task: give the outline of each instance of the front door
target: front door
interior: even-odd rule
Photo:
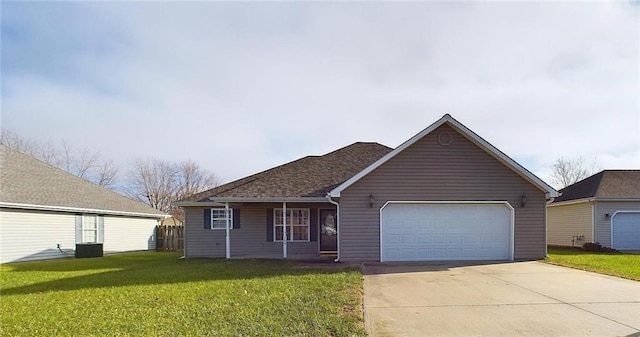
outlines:
[[[337,251],[337,219],[335,210],[325,209],[320,209],[320,252],[333,252]]]

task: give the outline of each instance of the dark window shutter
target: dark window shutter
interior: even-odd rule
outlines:
[[[314,208],[310,209],[310,241],[317,241],[318,239],[318,209]]]
[[[97,236],[97,243],[104,243],[104,217],[102,216],[97,216],[98,231]]]
[[[274,213],[273,209],[267,209],[267,236],[267,241],[269,242],[273,242],[274,240],[273,234],[274,228],[274,223],[273,225],[274,217]]]
[[[76,243],[82,243],[83,239],[82,234],[82,215],[78,214],[75,217],[75,225],[76,239]]]
[[[203,220],[204,224],[204,229],[211,229],[211,209],[204,209],[204,216]]]
[[[240,229],[240,209],[233,209],[233,221],[232,228],[235,229]]]

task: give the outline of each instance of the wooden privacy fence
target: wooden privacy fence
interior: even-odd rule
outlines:
[[[184,251],[184,226],[180,225],[161,225],[156,227],[156,251]]]

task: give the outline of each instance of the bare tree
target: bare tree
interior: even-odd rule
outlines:
[[[176,177],[175,171],[171,164],[155,158],[150,159],[136,159],[129,174],[129,188],[127,192],[130,198],[140,201],[147,204],[152,207],[164,212],[170,211],[170,203],[175,192],[174,188]]]
[[[575,159],[566,159],[562,157],[555,161],[552,167],[552,172],[551,179],[553,184],[559,188],[563,188],[588,177],[600,170],[595,161],[591,167],[587,168],[582,157]]]
[[[62,150],[59,158],[60,162],[59,166],[65,170],[79,177],[87,179],[96,182],[89,177],[93,174],[94,169],[100,167],[100,156],[99,152],[94,152],[85,147],[85,148],[78,150],[73,148],[63,139],[60,144]],[[94,173],[99,176],[99,171]]]
[[[94,182],[101,186],[112,189],[115,189],[116,185],[116,180],[119,170],[118,166],[111,160],[104,160],[96,167],[96,174]]]
[[[199,165],[193,161],[188,160],[178,163],[178,193],[175,197],[178,199],[182,199],[203,191],[217,186],[219,182],[216,176],[212,173],[200,169]]]
[[[91,151],[86,147],[80,150],[73,148],[70,144],[63,140],[61,140],[58,146],[50,143],[36,141],[25,138],[18,134],[10,130],[2,129],[0,135],[0,143],[41,160],[77,176],[108,188],[114,189],[116,184],[118,168],[113,161],[102,159],[100,153],[96,151]]]
[[[200,168],[198,164],[192,161],[184,161],[177,164],[155,158],[135,160],[129,173],[129,187],[127,194],[130,198],[140,201],[163,212],[171,214],[182,222],[183,214],[179,208],[171,205],[173,201],[184,198],[216,186],[219,182],[214,175]]]
[[[51,164],[53,161],[52,156],[45,156],[45,158],[41,158],[43,154],[46,153],[45,149],[51,150],[51,146],[46,146],[43,144],[26,138],[10,130],[3,128],[0,132],[0,143],[14,149],[42,160],[46,162]]]

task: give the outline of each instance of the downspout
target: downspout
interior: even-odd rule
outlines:
[[[286,202],[283,202],[283,258],[286,259],[288,254],[287,249],[287,232],[288,230],[286,222],[287,215]]]
[[[547,198],[548,193],[544,196],[546,196],[545,215],[545,241],[548,241],[548,206],[554,202],[555,198],[556,197],[552,197],[548,196]],[[548,257],[548,246],[549,245],[545,244],[545,257],[549,258]]]
[[[590,201],[592,209],[591,216],[592,216],[591,227],[591,233],[592,235],[591,242],[597,242],[595,237],[596,219],[596,204],[595,199]]]
[[[230,259],[231,258],[230,239],[230,217],[229,210],[230,212],[229,206],[229,202],[225,203],[225,215],[226,219],[225,223],[226,237],[226,259]]]
[[[340,262],[340,235],[341,231],[340,220],[340,207],[339,203],[332,200],[330,195],[331,194],[327,193],[326,197],[328,201],[332,204],[336,206],[336,217],[337,239],[337,256],[334,262]]]

